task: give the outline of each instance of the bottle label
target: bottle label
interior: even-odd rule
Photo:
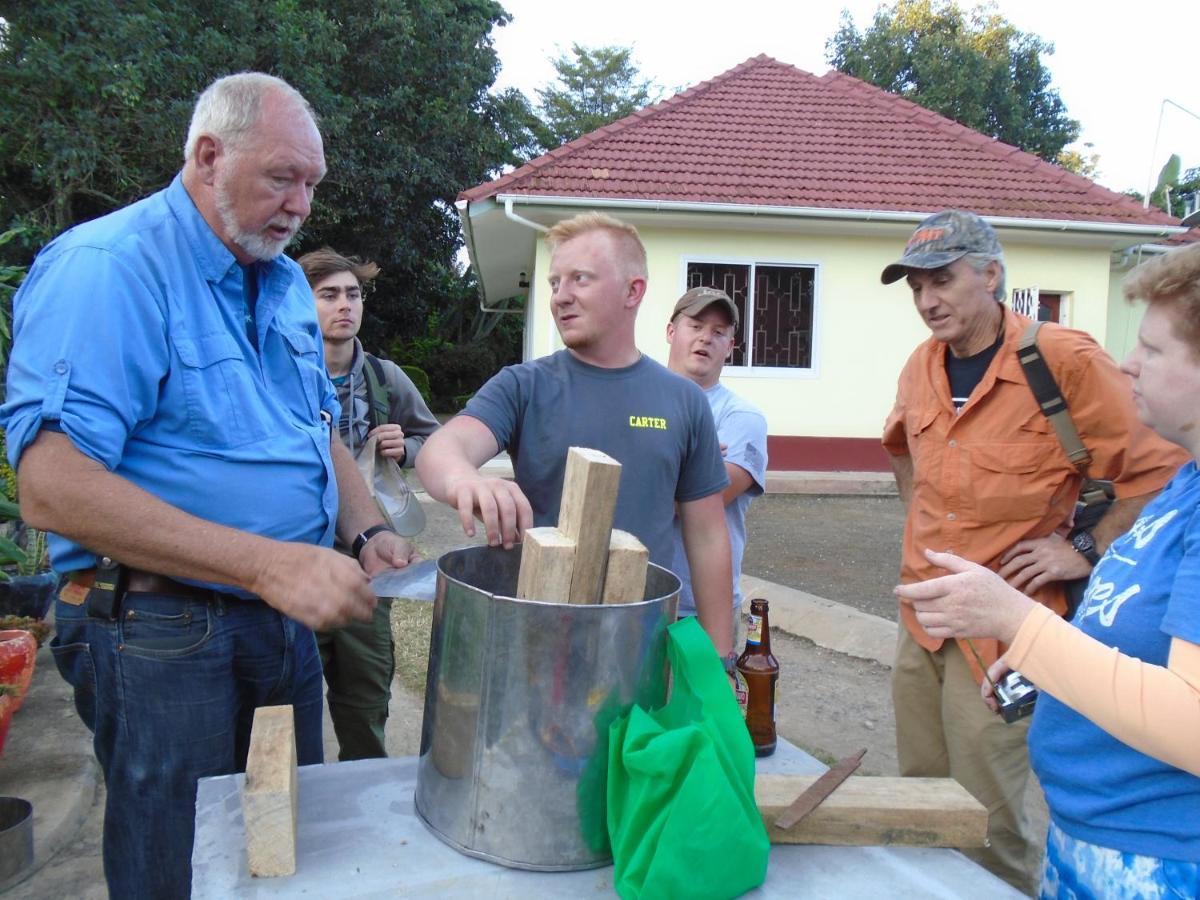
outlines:
[[[761,644],[762,640],[762,617],[750,613],[748,616],[747,633],[747,643],[757,646]]]
[[[744,677],[741,672],[735,672],[735,696],[741,716],[744,720],[747,714],[748,696],[748,686]]]

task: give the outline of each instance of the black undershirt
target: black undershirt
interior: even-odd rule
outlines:
[[[947,346],[945,357],[945,365],[950,386],[951,397],[956,411],[961,410],[984,375],[1003,342],[1005,329],[1001,328],[993,344],[976,354],[966,357],[955,357]]]

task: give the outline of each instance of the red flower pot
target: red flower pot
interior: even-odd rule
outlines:
[[[13,705],[13,712],[19,709],[31,680],[36,658],[37,642],[28,632],[19,630],[0,630],[0,684],[14,685],[17,690]]]

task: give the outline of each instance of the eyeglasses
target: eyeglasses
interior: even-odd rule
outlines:
[[[359,302],[365,299],[367,295],[367,289],[360,287],[348,287],[330,286],[319,289],[316,293],[316,297],[320,300],[326,302],[335,302],[339,296],[344,293],[348,302]]]

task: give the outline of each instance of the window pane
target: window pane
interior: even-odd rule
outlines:
[[[754,327],[752,366],[810,368],[812,364],[812,335],[815,271],[809,268],[757,265],[755,271]]]
[[[687,265],[686,285],[688,290],[697,287],[714,287],[722,290],[732,298],[739,312],[740,325],[736,338],[734,349],[729,364],[735,366],[743,366],[747,364],[745,358],[746,298],[751,268],[747,265],[719,263],[689,263]]]

